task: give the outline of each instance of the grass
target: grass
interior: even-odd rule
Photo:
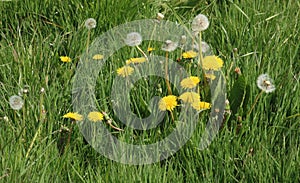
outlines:
[[[299,12],[300,4],[297,0],[278,1],[270,2],[266,0],[244,1],[170,1],[146,0],[142,2],[125,0],[121,1],[108,0],[96,2],[73,0],[67,2],[45,0],[39,3],[27,0],[19,1],[0,1],[0,71],[0,182],[176,182],[300,182],[300,159],[299,80],[300,73],[299,42],[300,17]],[[69,120],[62,118],[65,113],[73,111],[72,100],[72,85],[77,64],[86,47],[85,43],[88,33],[84,26],[84,21],[91,16],[97,20],[97,27],[91,31],[91,40],[114,27],[127,22],[147,18],[155,18],[157,12],[162,12],[167,20],[176,21],[189,27],[193,17],[199,13],[207,15],[210,21],[210,26],[203,34],[203,38],[213,48],[213,52],[224,60],[225,65],[222,69],[226,78],[228,95],[237,81],[234,71],[235,67],[239,67],[249,87],[249,101],[244,110],[248,111],[260,92],[256,85],[256,78],[263,73],[268,73],[274,80],[276,87],[275,92],[261,96],[250,115],[245,115],[238,121],[234,115],[243,116],[240,110],[228,119],[208,149],[200,150],[196,148],[204,127],[204,123],[197,124],[197,129],[190,140],[174,155],[160,162],[148,165],[126,165],[115,162],[98,153],[84,141],[78,127],[74,125],[69,147],[63,155],[59,154],[57,144],[62,133],[62,126],[70,129],[72,125]],[[145,132],[130,129],[121,124],[111,110],[110,93],[113,80],[116,76],[116,69],[124,65],[121,61],[137,55],[142,56],[137,50],[122,48],[109,59],[96,82],[96,94],[99,109],[106,110],[114,120],[114,125],[124,128],[125,132],[117,132],[107,126],[114,135],[123,141],[135,143],[151,143],[162,139],[174,129],[170,115],[165,118],[165,122],[156,129]],[[147,85],[158,87],[158,78],[151,78],[148,82],[140,80],[131,94],[131,98],[134,102],[133,111],[144,111],[141,115],[147,115],[147,105],[154,94],[167,94],[163,78],[160,82],[163,93],[155,90]],[[10,108],[8,100],[10,96],[15,95],[28,84],[30,91],[22,96],[26,103],[20,111],[14,111]],[[72,63],[62,63],[59,58],[62,54],[72,58]],[[155,54],[163,55],[157,45]],[[36,138],[30,151],[30,145],[36,134]],[[233,51],[234,47],[238,50],[235,57]],[[145,97],[142,103],[140,95]],[[43,87],[46,92],[40,92]],[[177,108],[175,113],[181,112]]]

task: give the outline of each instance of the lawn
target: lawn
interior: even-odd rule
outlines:
[[[299,84],[300,74],[300,24],[300,2],[296,0],[277,1],[259,0],[248,1],[242,0],[179,0],[154,0],[130,1],[102,0],[96,1],[74,0],[64,1],[0,0],[0,178],[0,182],[300,182],[300,88]],[[197,113],[193,104],[187,104],[181,94],[186,91],[194,91],[203,102],[211,103],[209,108]],[[206,148],[201,148],[202,138],[208,122],[215,115],[219,115],[216,131]],[[196,35],[191,32],[193,20],[199,13],[208,17],[209,27]],[[181,145],[170,143],[159,148],[173,151],[168,154],[160,154],[158,149],[147,149],[150,145],[170,137],[179,128],[178,134],[173,140]],[[203,50],[193,58],[184,58],[183,53],[191,49],[198,50],[192,45],[204,40],[211,49],[207,52]],[[146,39],[136,45],[128,46],[128,42],[116,42],[131,32],[138,32]],[[204,63],[208,58],[222,62],[220,68],[207,70],[217,76],[216,80],[208,79]],[[120,150],[114,141],[137,145],[131,147],[144,147],[150,157],[138,154],[137,149]],[[193,84],[193,90],[184,88],[181,81],[188,76],[196,76],[201,80]],[[188,46],[177,47],[174,51],[165,47],[167,38],[185,46],[182,34],[187,36]],[[19,106],[10,105],[11,96],[24,103]],[[270,77],[257,85],[258,77],[266,73]],[[96,111],[94,119],[102,122],[92,122],[88,110]],[[269,87],[274,85],[276,89],[272,91],[259,88],[261,84]],[[88,18],[95,18],[96,26],[91,22],[87,27],[85,23]],[[135,57],[140,58],[139,63],[124,63]],[[161,21],[157,20],[157,12],[165,15]],[[172,95],[176,96],[176,102],[171,98],[162,98]],[[155,124],[158,118],[162,120],[159,124]],[[150,116],[149,120],[138,120]],[[75,111],[80,115],[74,116]]]

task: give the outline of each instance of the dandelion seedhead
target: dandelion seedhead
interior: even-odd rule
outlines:
[[[12,109],[16,110],[20,110],[23,106],[24,103],[22,98],[20,96],[14,95],[9,98],[9,103]]]
[[[202,31],[206,30],[209,26],[209,22],[207,17],[206,16],[202,14],[199,14],[193,19],[192,24],[192,31],[196,34],[197,34],[201,31]]]
[[[201,41],[201,45],[202,53],[205,54],[209,54],[210,52],[210,47],[205,41]],[[199,51],[199,47],[197,43],[196,42],[193,46],[193,49],[197,50],[198,51]]]
[[[95,28],[96,26],[96,20],[92,18],[88,18],[85,22],[85,27],[90,30],[91,29]]]
[[[173,51],[177,48],[178,44],[177,42],[174,42],[170,40],[166,40],[163,45],[162,48],[163,52],[164,51],[170,52]]]
[[[141,44],[142,42],[142,35],[141,37],[140,33],[136,32],[132,32],[128,34],[127,35],[127,36],[125,40],[125,44],[129,46],[137,46]]]
[[[157,13],[157,20],[160,21],[164,18],[164,15],[161,13]]]
[[[259,88],[263,91],[267,93],[270,93],[274,91],[275,89],[275,85],[273,85],[273,81],[269,76],[268,74],[263,74],[259,75],[259,76],[257,80],[257,84],[258,88]]]

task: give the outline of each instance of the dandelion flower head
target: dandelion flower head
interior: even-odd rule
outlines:
[[[163,45],[162,48],[163,52],[164,51],[170,52],[173,51],[177,48],[178,44],[177,42],[174,42],[170,40],[166,40]]]
[[[132,67],[128,66],[124,66],[122,67],[118,69],[117,68],[117,73],[119,76],[126,77],[132,74],[134,70]]]
[[[203,14],[199,14],[193,19],[192,24],[192,31],[196,33],[200,33],[198,32],[203,31],[206,30],[209,26],[209,22],[208,18],[204,15]]]
[[[102,116],[104,115],[100,112],[93,111],[95,112],[90,112],[88,115],[88,119],[91,121],[95,122],[102,121],[104,116]]]
[[[74,113],[70,112],[66,114],[62,117],[64,118],[68,118],[78,121],[82,121],[83,120],[83,116],[77,113]]]
[[[66,56],[60,56],[60,60],[63,62],[71,62],[72,61],[70,57]]]
[[[125,44],[129,46],[137,46],[141,44],[142,42],[142,35],[141,37],[140,33],[136,32],[132,32],[128,34],[127,35],[127,36],[125,40]]]
[[[100,54],[97,54],[92,57],[94,60],[100,60],[104,58],[104,56]]]
[[[200,79],[198,77],[194,76],[190,76],[190,77],[183,79],[180,83],[180,85],[184,88],[191,88],[189,89],[196,87],[197,85],[200,81]]]
[[[197,102],[192,103],[192,107],[197,110],[201,110],[210,109],[211,108],[211,104],[209,103],[200,101],[199,103],[199,101]]]
[[[213,80],[217,77],[213,74],[211,73],[206,73],[205,76],[205,77],[209,79]]]
[[[150,53],[156,49],[152,47],[148,47],[147,50],[149,53]]]
[[[127,60],[126,59],[126,64],[132,64],[130,63],[137,64],[142,63],[146,61],[146,58],[144,57],[140,57],[136,58],[131,58]]]
[[[195,102],[200,102],[200,95],[198,93],[194,92],[186,92],[182,94],[179,96],[179,100],[180,99],[185,103],[189,103],[191,104]]]
[[[177,97],[173,95],[169,95],[164,97],[159,101],[159,109],[162,111],[166,111],[166,110],[170,111],[174,110],[174,108],[178,105],[177,102]]]
[[[95,28],[96,26],[96,20],[93,18],[88,18],[85,22],[85,27],[90,30],[91,29]]]
[[[204,57],[203,61],[203,65],[202,65],[205,70],[219,70],[223,65],[223,60],[220,58],[216,56],[212,55],[213,56],[208,56]]]
[[[192,50],[182,53],[182,57],[186,59],[190,59],[194,58],[198,56],[198,53]]]
[[[268,74],[262,74],[258,77],[257,82],[257,84],[258,88],[259,88],[264,91],[264,92],[269,93],[273,92],[275,89],[275,85],[273,85],[273,81],[269,76]]]
[[[14,95],[10,97],[9,100],[10,107],[15,110],[20,110],[23,106],[24,103],[22,98],[20,96]]]

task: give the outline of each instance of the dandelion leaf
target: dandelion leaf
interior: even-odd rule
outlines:
[[[241,75],[239,75],[238,79],[237,79],[232,88],[230,92],[229,100],[230,102],[230,108],[232,112],[233,116],[237,114],[241,107],[244,110],[242,111],[246,111],[247,104],[249,99],[250,86],[246,83],[245,77]]]

